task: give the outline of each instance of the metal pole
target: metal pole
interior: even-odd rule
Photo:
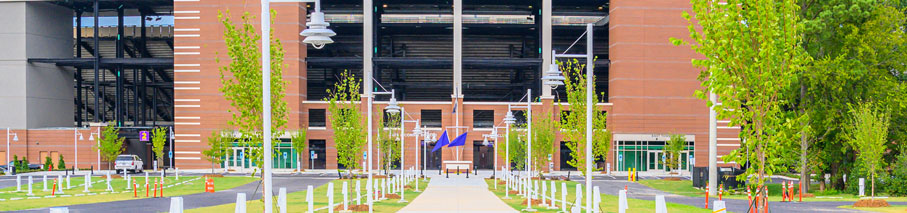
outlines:
[[[261,50],[262,56],[261,60],[262,74],[262,88],[263,120],[264,152],[269,154],[272,150],[271,121],[271,111],[270,78],[271,71],[270,68],[270,18],[269,0],[261,0],[261,28],[262,46]],[[271,213],[273,208],[272,203],[272,179],[271,175],[272,159],[270,155],[265,155],[263,168],[264,184],[264,188],[262,193],[264,197],[265,213]]]
[[[367,148],[368,152],[367,157],[368,176],[367,191],[367,204],[369,213],[373,212],[373,176],[373,124],[372,120],[373,114],[373,95],[372,72],[373,66],[372,61],[373,53],[373,40],[372,36],[373,32],[373,4],[372,0],[364,0],[363,3],[363,59],[363,79],[368,79],[363,81],[365,94],[367,99],[367,127]]]
[[[586,27],[587,32],[586,61],[586,131],[586,176],[585,174],[586,182],[585,190],[586,198],[586,208],[587,212],[592,212],[592,202],[593,198],[592,191],[592,167],[594,163],[592,153],[592,141],[593,137],[592,120],[593,116],[592,115],[595,102],[593,102],[594,98],[594,92],[593,72],[594,68],[593,39],[593,24],[589,23]]]
[[[505,193],[505,199],[509,199],[510,180],[509,176],[510,172],[509,151],[509,136],[510,124],[505,123],[506,128],[505,139],[505,178],[506,182]],[[510,110],[508,106],[508,108],[508,113]]]
[[[10,160],[9,155],[11,154],[10,145],[10,137],[9,139],[10,133],[10,129],[8,126],[7,130],[6,139],[7,144],[6,145],[6,154],[7,170],[6,174],[11,174],[12,168],[13,167],[9,164]]]
[[[78,149],[77,145],[78,135],[78,128],[74,128],[74,150],[75,162],[74,167],[75,165],[74,172],[77,171],[78,171]],[[8,150],[7,151],[8,153]]]
[[[169,163],[169,167],[172,168],[173,168],[173,158],[174,146],[173,141],[174,135],[173,130],[173,126],[170,126],[169,129],[169,137],[168,137],[170,141],[170,148],[168,157],[170,162]]]
[[[101,136],[100,126],[98,126],[97,131],[97,133],[98,137],[96,141],[97,151],[97,166],[99,172],[101,167],[100,160],[100,148],[99,144],[102,137]]]
[[[401,119],[400,124],[401,124],[400,129],[400,156],[401,154],[400,161],[400,173],[399,177],[403,178],[405,163],[405,152],[404,147],[405,137],[404,133],[405,125],[405,118],[404,120],[405,111],[404,107],[401,107],[400,112]],[[405,187],[401,187],[400,193],[401,199],[397,202],[406,202],[405,197],[404,199],[405,192],[404,194]]]
[[[532,123],[531,125],[532,120],[531,101],[532,98],[531,93],[531,89],[527,89],[527,135],[527,151],[526,155],[527,159],[526,158],[527,166],[526,164],[527,180],[526,184],[527,194],[527,200],[530,202],[527,202],[527,210],[534,211],[532,207],[532,184],[528,184],[532,182],[532,169],[531,158],[532,146],[531,148],[532,140]]]
[[[708,165],[708,187],[712,190],[708,190],[710,195],[716,195],[716,190],[718,186],[717,159],[717,114],[714,107],[717,102],[717,98],[715,94],[710,91],[709,96],[709,100],[712,104],[712,107],[709,108],[709,134]]]

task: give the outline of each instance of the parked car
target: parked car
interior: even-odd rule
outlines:
[[[143,167],[144,165],[142,160],[136,155],[127,154],[129,155],[120,155],[116,158],[115,165],[116,173],[119,174],[122,170],[130,171],[133,173],[139,173],[143,172]]]

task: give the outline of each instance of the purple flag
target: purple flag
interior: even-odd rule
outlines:
[[[448,138],[447,133],[445,130],[440,137],[440,138],[434,147],[432,151],[433,152],[434,152],[449,144],[450,142]]]
[[[465,146],[466,141],[466,137],[468,132],[466,132],[459,136],[454,139],[448,146],[449,147],[461,146]]]

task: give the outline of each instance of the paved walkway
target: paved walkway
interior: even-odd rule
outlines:
[[[488,190],[488,187],[483,178],[473,176],[467,179],[464,175],[457,176],[451,175],[450,178],[441,177],[437,176],[432,178],[428,186],[425,191],[399,212],[517,212],[498,198],[498,197]]]

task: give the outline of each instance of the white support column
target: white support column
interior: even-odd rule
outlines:
[[[708,176],[709,180],[708,184],[709,190],[709,195],[716,195],[716,190],[718,186],[717,159],[717,114],[714,109],[714,105],[717,104],[717,98],[715,94],[710,91],[709,95],[709,99],[713,106],[709,108],[709,142],[708,157],[709,155],[708,164]]]
[[[461,87],[462,85],[462,32],[463,34],[462,25],[462,12],[463,7],[462,0],[454,0],[453,13],[453,41],[454,45],[453,50],[453,69],[454,73],[453,88],[454,96],[459,99],[462,95]],[[457,116],[459,112],[464,109],[459,109]]]
[[[540,76],[544,76],[544,73],[551,63],[553,63],[552,58],[552,43],[553,39],[552,34],[552,0],[542,0],[541,12],[542,24],[542,52],[541,50],[542,55],[543,63],[539,71]],[[551,86],[542,84],[542,97],[547,98],[552,96]]]
[[[595,100],[593,75],[594,73],[593,30],[593,24],[589,23],[586,27],[587,33],[587,46],[586,51],[587,55],[586,62],[586,128],[586,163],[585,182],[586,186],[585,194],[587,195],[586,200],[586,209],[592,209],[592,196],[587,196],[592,194],[592,168],[594,163],[592,155],[593,127],[592,128],[593,109],[597,100]]]
[[[262,98],[263,108],[262,112],[263,116],[263,150],[269,152],[272,150],[271,119],[271,106],[270,83],[270,75],[271,71],[270,66],[270,13],[269,0],[261,0],[261,37],[262,44],[261,48],[262,54],[261,60],[262,74]],[[273,208],[272,199],[273,194],[271,177],[272,157],[264,157],[263,168],[263,182],[264,208],[264,213],[271,213]]]
[[[373,64],[372,60],[373,56],[373,21],[373,0],[364,0],[363,3],[363,84],[363,88],[367,101],[367,151],[367,172],[368,180],[366,188],[368,196],[366,205],[368,206],[368,212],[373,213],[373,196],[371,196],[373,193],[373,174],[372,157],[374,148],[373,147],[373,124],[372,120],[373,114],[373,85],[371,76],[373,76]]]

